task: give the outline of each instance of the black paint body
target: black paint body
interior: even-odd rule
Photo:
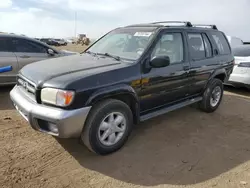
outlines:
[[[141,116],[178,103],[197,96],[201,96],[207,84],[212,78],[216,77],[227,80],[232,71],[234,59],[233,54],[225,55],[215,54],[216,46],[211,36],[210,32],[221,32],[216,30],[200,28],[178,27],[168,27],[145,25],[143,27],[151,27],[156,30],[155,37],[140,58],[136,61],[116,61],[115,59],[108,57],[95,56],[85,53],[38,62],[28,65],[21,70],[19,75],[24,77],[33,82],[36,86],[36,98],[38,103],[41,103],[40,96],[41,88],[48,87],[66,89],[75,91],[76,95],[72,104],[65,109],[75,109],[92,105],[98,101],[107,98],[118,98],[128,103],[132,109],[135,117],[139,120]],[[183,62],[176,64],[170,64],[169,66],[161,68],[153,68],[149,66],[151,52],[162,34],[168,32],[178,32],[182,33],[184,45],[184,58]],[[187,32],[194,32],[203,33],[207,35],[212,45],[213,56],[210,58],[194,61],[190,59],[187,36]]]

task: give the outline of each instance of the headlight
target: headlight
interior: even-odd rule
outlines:
[[[74,91],[69,91],[57,89],[51,88],[45,88],[41,90],[41,101],[44,103],[51,104],[64,107],[70,105],[72,103],[75,93]]]

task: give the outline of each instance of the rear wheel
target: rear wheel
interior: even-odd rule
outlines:
[[[219,106],[221,102],[223,95],[223,84],[221,80],[217,79],[213,79],[208,86],[205,91],[203,95],[203,99],[200,103],[200,106],[201,110],[202,110],[209,113],[212,112],[214,112]]]
[[[118,150],[124,145],[128,138],[131,132],[133,124],[133,118],[132,113],[128,105],[123,102],[118,100],[110,99],[111,100],[106,100],[94,106],[90,113],[85,125],[84,129],[81,135],[81,138],[85,145],[92,151],[98,154],[103,155],[109,154]]]

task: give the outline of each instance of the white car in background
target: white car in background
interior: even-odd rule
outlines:
[[[239,46],[244,45],[244,43],[240,38],[232,36],[227,36],[227,38],[229,42],[231,47],[233,48]]]
[[[52,39],[57,42],[62,46],[67,46],[67,42],[63,39]]]
[[[250,45],[242,45],[232,48],[235,59],[235,63],[232,74],[231,74],[227,83],[227,84],[231,85],[235,87],[245,87],[249,89],[250,89]]]

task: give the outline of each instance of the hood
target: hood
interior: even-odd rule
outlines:
[[[106,71],[108,69],[115,69],[121,67],[123,63],[122,63],[111,58],[97,57],[95,57],[89,54],[76,54],[78,55],[65,56],[37,62],[27,65],[20,70],[19,74],[23,76],[34,83],[39,87],[45,82],[51,79],[58,77],[75,73],[83,72],[83,76],[84,76],[84,72],[90,71],[93,73],[96,71],[101,72],[100,68]]]

